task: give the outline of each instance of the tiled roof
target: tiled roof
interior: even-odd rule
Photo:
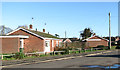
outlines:
[[[43,37],[48,38],[52,38],[61,39],[50,34],[45,33],[38,31],[26,29],[27,30],[36,34]]]
[[[16,28],[18,29],[11,31],[13,32],[11,32],[6,35],[10,35],[10,34],[15,32],[19,30],[22,30],[29,33],[34,35],[43,39],[44,38],[50,38],[61,39],[57,37],[50,34],[48,34],[43,32],[32,30],[23,28],[19,27],[21,28]]]

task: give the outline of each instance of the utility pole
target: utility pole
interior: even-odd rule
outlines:
[[[111,13],[109,11],[109,47],[111,50],[111,23],[110,20],[111,22],[110,17],[111,17]]]

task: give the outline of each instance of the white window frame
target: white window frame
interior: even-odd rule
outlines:
[[[54,40],[52,40],[52,47],[54,47]]]
[[[20,48],[24,48],[24,39],[20,39]]]
[[[57,48],[59,45],[57,40],[56,43]]]

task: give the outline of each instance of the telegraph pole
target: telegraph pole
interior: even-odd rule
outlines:
[[[111,22],[110,17],[111,17],[111,13],[109,11],[109,47],[111,50],[111,23],[110,20]]]

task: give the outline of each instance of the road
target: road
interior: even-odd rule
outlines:
[[[29,64],[17,65],[5,67],[6,68],[85,68],[82,66],[87,65],[98,65],[107,66],[112,65],[120,62],[118,60],[120,57],[120,53],[118,51],[120,50],[114,50],[114,51],[102,53],[95,54],[91,54],[84,56],[78,56],[63,58],[64,59],[51,60],[40,62]]]

